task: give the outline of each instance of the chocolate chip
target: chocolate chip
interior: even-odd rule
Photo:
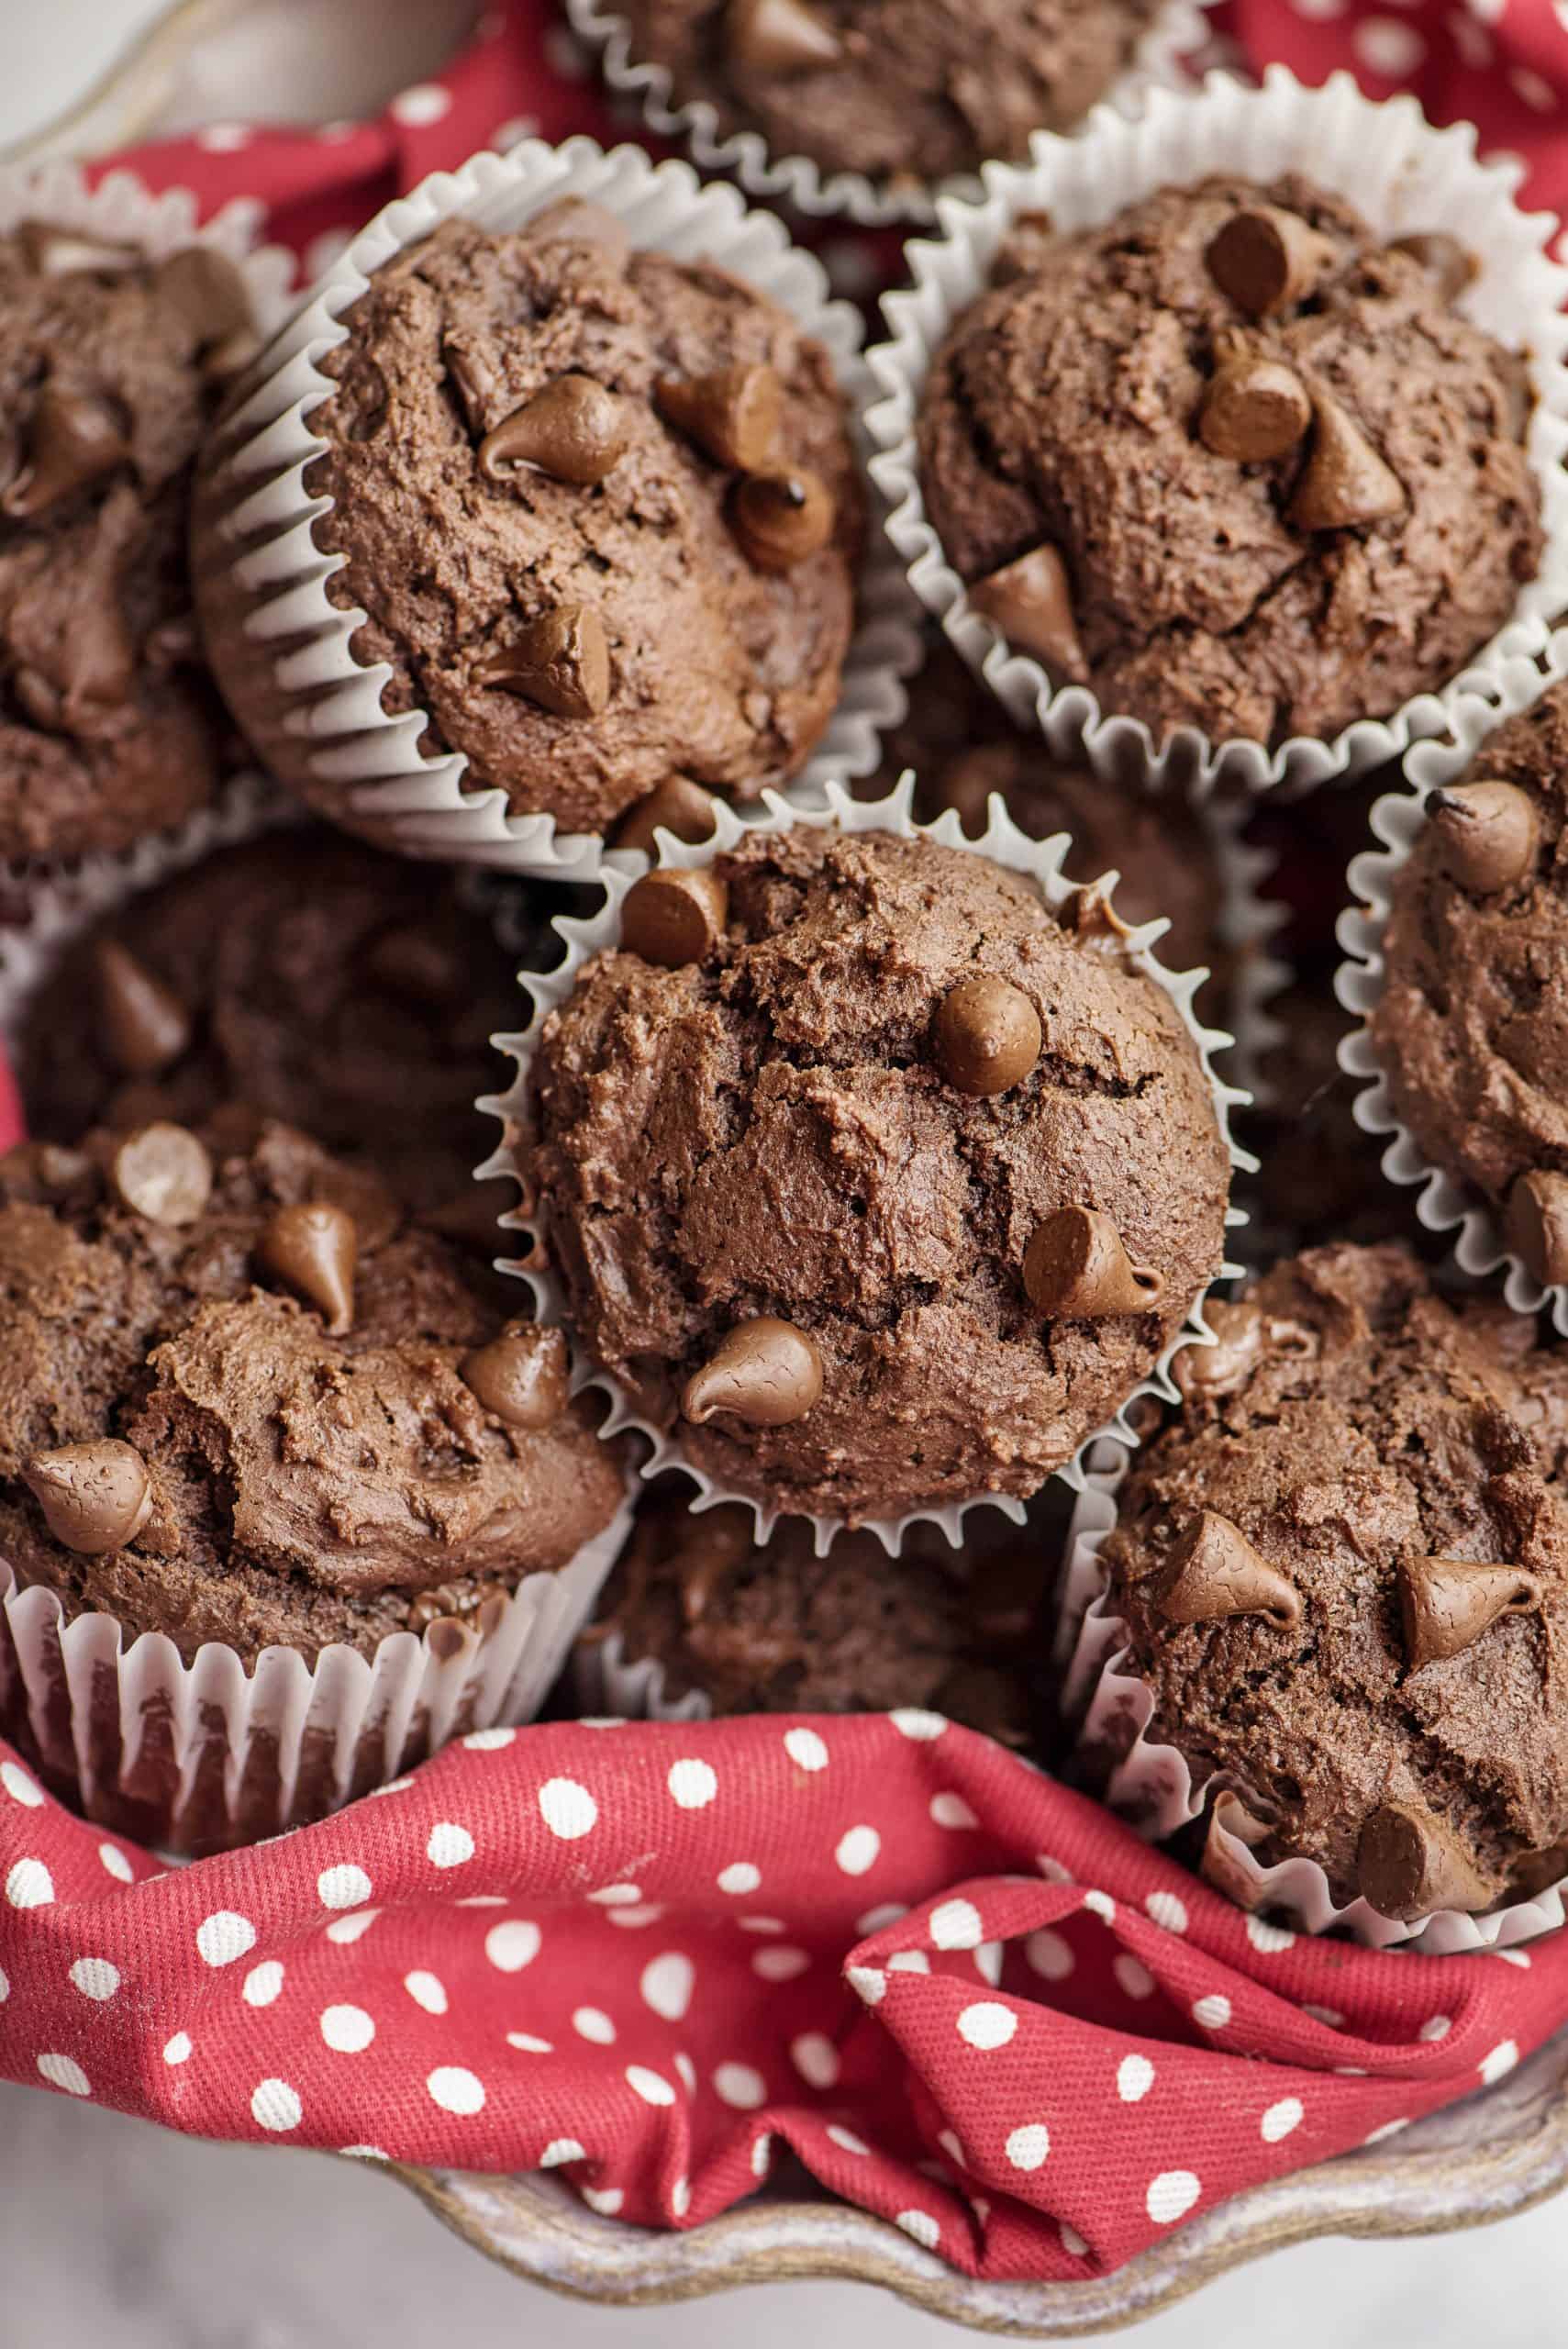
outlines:
[[[466,1591],[448,1583],[419,1593],[408,1603],[407,1628],[417,1636],[428,1632],[430,1648],[439,1661],[450,1661],[469,1645],[462,1625],[477,1619],[482,1635],[496,1628],[493,1620],[485,1620],[486,1613],[498,1600],[504,1608],[508,1594],[506,1586],[491,1578]]]
[[[831,494],[817,473],[803,470],[751,474],[738,484],[729,502],[733,528],[745,555],[755,567],[772,573],[783,573],[821,551],[831,540],[836,514]]]
[[[1158,1304],[1164,1286],[1161,1276],[1134,1268],[1113,1219],[1101,1211],[1069,1207],[1048,1216],[1037,1228],[1026,1250],[1022,1272],[1026,1292],[1038,1310],[1054,1319],[1096,1319],[1118,1314],[1147,1312]]]
[[[782,406],[782,383],[777,372],[767,364],[734,365],[692,379],[664,378],[655,385],[654,401],[662,416],[721,465],[751,473],[766,468],[777,440]]]
[[[403,1207],[384,1181],[366,1165],[328,1159],[310,1177],[310,1202],[339,1209],[353,1223],[358,1256],[373,1253],[394,1238],[406,1220]]]
[[[1244,1614],[1262,1614],[1281,1629],[1294,1629],[1302,1620],[1303,1601],[1292,1582],[1266,1560],[1235,1523],[1222,1516],[1206,1509],[1185,1528],[1172,1549],[1154,1601],[1166,1620],[1182,1625],[1215,1621]]]
[[[177,1228],[195,1222],[209,1202],[215,1174],[211,1158],[201,1140],[183,1126],[157,1120],[128,1135],[118,1146],[112,1163],[113,1182],[121,1199],[132,1211],[160,1225]]]
[[[481,470],[491,482],[505,484],[524,468],[533,467],[552,478],[577,486],[595,486],[607,477],[625,453],[631,436],[630,416],[623,398],[584,373],[570,373],[557,378],[509,415],[484,438],[477,455]]]
[[[527,222],[525,233],[529,242],[542,247],[560,242],[592,247],[615,262],[624,262],[631,250],[629,233],[620,218],[607,208],[579,198],[567,197],[545,206]]]
[[[537,1431],[553,1424],[566,1408],[568,1397],[567,1351],[560,1330],[525,1323],[514,1323],[492,1342],[465,1355],[459,1365],[459,1375],[484,1408],[510,1428]]]
[[[1235,213],[1219,229],[1205,251],[1206,265],[1216,284],[1245,314],[1259,317],[1299,303],[1316,288],[1338,259],[1335,245],[1295,213],[1262,206]]]
[[[710,866],[688,870],[660,868],[642,876],[628,893],[621,907],[621,948],[656,964],[672,968],[705,960],[723,935],[728,908],[726,883]]]
[[[662,828],[682,841],[695,844],[710,838],[716,829],[717,812],[715,796],[695,782],[678,774],[666,779],[632,806],[617,827],[612,841],[617,849],[639,851],[651,855],[656,852],[656,832]]]
[[[1452,236],[1440,232],[1429,232],[1396,239],[1388,249],[1408,255],[1434,278],[1440,299],[1451,303],[1467,288],[1478,273],[1477,260]]]
[[[30,519],[100,479],[128,460],[131,451],[107,409],[94,400],[45,386],[39,395],[29,429],[28,462],[0,497],[0,508],[13,518]]]
[[[730,0],[724,30],[730,60],[745,70],[763,73],[791,74],[838,64],[843,57],[842,44],[829,24],[801,0]]]
[[[161,1074],[186,1052],[192,1041],[192,1021],[178,996],[117,941],[105,939],[95,947],[93,958],[103,1040],[116,1066],[127,1075],[140,1077]]]
[[[1540,820],[1535,801],[1525,790],[1505,782],[1485,780],[1432,792],[1426,809],[1443,871],[1462,888],[1483,895],[1495,894],[1522,880],[1534,865],[1540,841]]]
[[[176,250],[157,266],[157,291],[184,326],[200,351],[210,351],[240,334],[257,341],[254,313],[243,273],[229,256],[208,244],[195,244]]]
[[[814,1408],[823,1391],[823,1365],[815,1341],[792,1323],[766,1315],[740,1323],[726,1335],[706,1364],[689,1378],[682,1393],[681,1410],[686,1419],[701,1425],[722,1410],[751,1427],[771,1428],[796,1423]]]
[[[17,233],[29,266],[40,274],[54,276],[79,273],[117,275],[146,263],[146,250],[133,242],[99,238],[53,223],[30,220],[21,223]]]
[[[475,682],[526,697],[557,717],[577,720],[598,716],[608,703],[610,685],[609,653],[603,624],[593,607],[569,604],[528,624],[510,645],[484,656],[474,668]]]
[[[385,931],[374,941],[366,957],[366,972],[380,985],[413,1003],[439,1009],[452,1009],[463,1000],[467,983],[462,961],[453,944],[424,929],[410,927]]]
[[[1361,1894],[1380,1915],[1408,1923],[1443,1909],[1475,1914],[1490,1907],[1497,1896],[1451,1830],[1429,1810],[1413,1804],[1389,1802],[1370,1813],[1362,1829],[1357,1849],[1357,1872]]]
[[[1313,531],[1350,528],[1385,518],[1402,510],[1407,501],[1403,484],[1340,403],[1319,392],[1313,396],[1314,423],[1310,452],[1288,507],[1288,520],[1298,529]]]
[[[444,337],[440,352],[450,379],[455,388],[470,431],[484,432],[484,421],[502,387],[487,344],[461,330],[450,330]]]
[[[1300,379],[1284,364],[1260,353],[1235,349],[1222,362],[1207,387],[1199,414],[1198,435],[1213,454],[1241,463],[1270,462],[1290,453],[1305,438],[1312,418],[1311,400]]]
[[[112,1438],[70,1444],[35,1455],[24,1467],[23,1476],[38,1500],[51,1534],[63,1546],[83,1555],[96,1556],[122,1549],[144,1526],[152,1506],[151,1482],[144,1459],[130,1444]]]
[[[1534,1169],[1518,1175],[1511,1186],[1505,1212],[1505,1237],[1508,1247],[1518,1255],[1531,1275],[1546,1287],[1568,1283],[1568,1174],[1547,1169]]]
[[[1429,1557],[1399,1564],[1399,1583],[1406,1650],[1412,1671],[1457,1654],[1471,1647],[1503,1614],[1536,1611],[1540,1605],[1540,1586],[1534,1575],[1505,1564]]]
[[[352,1327],[358,1236],[352,1219],[334,1205],[317,1202],[286,1206],[277,1210],[261,1230],[255,1252],[263,1267],[320,1310],[330,1335],[343,1335]]]
[[[1172,1365],[1172,1375],[1186,1401],[1234,1392],[1245,1382],[1262,1350],[1262,1314],[1256,1305],[1245,1300],[1230,1303],[1213,1299],[1206,1303],[1205,1313],[1217,1339],[1213,1345],[1191,1344],[1184,1348]]]
[[[1040,660],[1053,678],[1071,683],[1084,683],[1090,673],[1078,633],[1066,563],[1058,549],[1045,542],[968,588],[969,603],[999,629],[1013,649]]]
[[[961,982],[947,993],[935,1016],[934,1035],[938,1061],[949,1082],[960,1092],[979,1097],[999,1094],[1021,1083],[1035,1066],[1043,1042],[1040,1023],[1033,1002],[1022,989],[995,976],[982,974]]]

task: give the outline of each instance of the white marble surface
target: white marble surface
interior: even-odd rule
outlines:
[[[682,2349],[792,2349],[808,2332],[832,2349],[906,2349],[956,2339],[951,2330],[859,2288],[827,2284],[768,2288],[682,2308],[614,2312],[550,2299],[478,2258],[384,2176],[295,2152],[200,2146],[41,2092],[0,2087],[0,2349],[400,2349],[542,2338],[554,2349],[592,2343],[637,2349],[678,2343]],[[1234,2276],[1139,2331],[1150,2349],[1210,2349],[1268,2340],[1268,2349],[1541,2349],[1564,2338],[1568,2223],[1561,2202],[1481,2232],[1394,2245],[1314,2243]],[[322,120],[371,106],[432,67],[473,0],[210,0],[202,47],[161,81],[154,118],[172,127],[252,113]],[[161,11],[158,0],[0,0],[0,146],[80,97]]]

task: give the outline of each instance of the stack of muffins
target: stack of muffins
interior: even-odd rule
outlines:
[[[1563,562],[1539,451],[1559,384],[1497,321],[1507,195],[1489,188],[1473,251],[1451,234],[1458,195],[1394,233],[1344,187],[1219,166],[1242,92],[1160,101],[1216,163],[1061,228],[1035,199],[1060,140],[994,180],[927,365],[905,385],[914,494],[945,569],[916,675],[875,650],[862,559],[886,540],[862,457],[867,385],[799,256],[667,167],[488,157],[374,228],[263,350],[239,267],[19,211],[0,241],[0,825],[12,863],[0,990],[29,1137],[0,1163],[0,1729],[70,1800],[170,1850],[212,1850],[317,1816],[465,1731],[559,1707],[671,1714],[921,1707],[1073,1772],[1244,1900],[1404,1934],[1444,1912],[1503,1932],[1568,1871],[1568,1725],[1554,1658],[1568,1628],[1568,1360],[1534,1308],[1568,1289],[1568,1047],[1560,844],[1568,823],[1568,699],[1539,618]],[[622,33],[681,92],[829,175],[937,180],[1073,124],[1129,61],[1154,11],[1002,10],[988,49],[932,0],[884,77],[886,0],[764,6],[631,7]],[[1379,1166],[1373,1111],[1338,1071],[1332,924],[1376,794],[1396,794],[1373,988],[1349,1057],[1424,1166],[1465,1187],[1535,1291],[1500,1300]],[[1316,749],[1329,782],[1295,803],[1186,788],[1179,751],[1190,780]],[[811,763],[848,702],[882,713],[880,761],[823,791]],[[1343,780],[1372,751],[1402,751],[1446,695],[1449,767]]]

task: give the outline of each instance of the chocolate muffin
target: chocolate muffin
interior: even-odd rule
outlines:
[[[714,110],[720,133],[758,132],[776,157],[806,156],[825,171],[920,186],[977,169],[989,157],[1024,160],[1034,129],[1063,130],[1077,123],[1129,63],[1156,11],[1156,0],[1109,0],[1084,6],[1070,0],[618,0],[635,61],[662,65],[670,75],[673,104],[702,101]]]
[[[966,1526],[962,1550],[929,1525],[911,1526],[895,1561],[870,1533],[846,1533],[825,1557],[815,1554],[809,1529],[787,1520],[759,1545],[751,1511],[733,1504],[694,1515],[688,1485],[678,1479],[678,1489],[654,1492],[645,1503],[584,1641],[591,1648],[614,1636],[625,1664],[653,1658],[661,1665],[661,1708],[699,1690],[719,1716],[759,1711],[870,1711],[909,1706],[936,1710],[1020,1750],[1033,1742],[1041,1609],[1059,1566],[1070,1493],[1035,1502],[1027,1530],[983,1509]]]
[[[1199,1784],[1228,1789],[1226,1821],[1264,1865],[1297,1854],[1320,1865],[1340,1904],[1360,1896],[1384,1915],[1407,1921],[1442,1908],[1477,1912],[1568,1872],[1568,1702],[1556,1660],[1568,1632],[1568,1505],[1562,1486],[1568,1389],[1562,1361],[1534,1348],[1534,1324],[1489,1302],[1447,1303],[1403,1248],[1329,1245],[1277,1266],[1238,1304],[1210,1308],[1220,1343],[1178,1358],[1183,1411],[1137,1455],[1120,1497],[1120,1523],[1101,1550],[1112,1611],[1127,1621],[1129,1651],[1120,1668],[1145,1680],[1155,1700],[1147,1739],[1180,1749]]]
[[[534,1194],[570,1325],[650,1422],[678,1433],[684,1456],[723,1486],[775,1508],[858,1522],[996,1493],[1030,1494],[1144,1377],[1220,1263],[1229,1164],[1208,1080],[1191,1039],[1165,990],[1127,962],[1116,920],[1093,896],[1051,909],[1031,880],[929,840],[806,828],[750,837],[706,866],[647,874],[622,901],[619,947],[595,956],[543,1025],[534,1063]]]
[[[221,776],[228,724],[199,661],[184,540],[193,460],[230,375],[257,348],[248,295],[237,266],[210,246],[191,246],[156,262],[136,248],[38,221],[0,237],[0,855],[15,858],[118,849],[182,820],[213,796]]]
[[[1156,951],[1172,970],[1225,966],[1230,952],[1220,935],[1225,889],[1213,836],[1187,801],[1172,792],[1156,796],[1052,757],[1040,736],[1015,728],[1002,705],[939,636],[910,687],[905,719],[884,734],[883,766],[856,796],[883,796],[906,767],[917,774],[916,813],[929,822],[951,807],[972,839],[984,832],[989,796],[999,792],[1018,827],[1037,841],[1067,829],[1074,843],[1062,869],[1069,879],[1086,886],[1114,868],[1120,874],[1113,899],[1118,914],[1133,928],[1162,915],[1171,925]]]
[[[565,1351],[559,1333],[511,1319],[517,1289],[438,1236],[407,1228],[389,1193],[289,1127],[229,1118],[199,1132],[168,1123],[89,1137],[79,1150],[28,1143],[0,1159],[0,1551],[22,1582],[57,1590],[70,1615],[89,1608],[169,1637],[187,1660],[208,1640],[231,1647],[247,1664],[272,1643],[314,1657],[329,1642],[369,1653],[385,1634],[483,1613],[528,1574],[562,1569],[620,1505],[623,1475],[581,1406],[567,1402]]]
[[[1425,825],[1395,880],[1384,941],[1386,983],[1368,1025],[1396,1113],[1431,1163],[1473,1186],[1503,1210],[1506,1240],[1544,1284],[1568,1282],[1568,687],[1560,685],[1488,739],[1460,782],[1428,797]]]
[[[1060,685],[1090,685],[1106,709],[1140,718],[1159,739],[1178,726],[1276,746],[1293,736],[1327,738],[1447,683],[1508,618],[1542,548],[1539,489],[1522,446],[1530,404],[1524,362],[1455,311],[1471,265],[1450,238],[1417,237],[1385,245],[1346,202],[1294,175],[1263,185],[1219,176],[1151,195],[1098,228],[1054,239],[1042,220],[1020,221],[998,255],[989,289],[955,321],[929,373],[918,417],[918,462],[926,507],[973,605]]]
[[[134,1125],[160,1119],[197,1125],[235,1099],[307,1130],[331,1150],[370,1161],[403,1200],[425,1210],[474,1204],[473,1169],[495,1147],[495,1128],[473,1106],[503,1072],[488,1039],[522,1017],[513,957],[431,868],[376,852],[320,826],[218,852],[121,907],[79,941],[28,1006],[18,1039],[18,1068],[30,1134],[71,1143],[93,1124]]]
[[[353,640],[360,660],[389,664],[384,707],[425,715],[427,749],[465,752],[473,786],[501,786],[516,812],[550,811],[567,830],[600,830],[671,774],[743,798],[787,779],[806,762],[832,713],[853,624],[853,574],[864,518],[843,403],[827,352],[773,302],[712,263],[630,250],[626,230],[609,213],[573,202],[505,235],[454,218],[386,264],[346,317],[349,338],[320,362],[339,388],[310,419],[328,447],[309,471],[311,490],[334,501],[315,527],[319,546],[344,557],[328,592],[369,616]],[[352,793],[306,769],[286,777],[353,829]]]

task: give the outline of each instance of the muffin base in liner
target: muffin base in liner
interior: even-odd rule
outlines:
[[[821,807],[802,807],[770,791],[752,813],[718,805],[716,833],[701,845],[687,844],[662,829],[657,835],[659,865],[688,869],[706,863],[750,834],[784,832],[795,826],[927,838],[1030,876],[1052,908],[1085,892],[1062,877],[1061,866],[1073,843],[1065,831],[1037,843],[1013,823],[999,795],[991,796],[987,830],[979,841],[970,841],[951,809],[929,825],[917,824],[910,812],[916,778],[908,773],[882,801],[856,801],[837,782],[827,785]],[[546,975],[521,971],[518,980],[535,1007],[527,1030],[493,1040],[517,1063],[515,1078],[506,1093],[484,1097],[477,1106],[500,1120],[503,1139],[495,1152],[478,1170],[480,1177],[509,1176],[528,1200],[527,1161],[531,1143],[531,1069],[544,1021],[573,991],[584,964],[617,940],[621,902],[636,876],[606,864],[606,907],[592,920],[558,917],[555,927],[566,948],[563,963]],[[639,1470],[645,1480],[676,1467],[698,1487],[691,1507],[699,1511],[731,1501],[751,1510],[759,1543],[766,1540],[781,1512],[754,1496],[730,1489],[687,1458],[679,1441],[638,1414],[623,1386],[609,1371],[584,1358],[574,1368],[575,1386],[598,1387],[610,1400],[606,1436],[635,1429],[651,1447]],[[1216,1073],[1213,1061],[1234,1041],[1227,1030],[1206,1028],[1192,1007],[1206,971],[1169,972],[1151,952],[1167,924],[1157,918],[1129,933],[1126,959],[1170,996],[1199,1054],[1233,1170],[1254,1171],[1256,1162],[1229,1137],[1229,1110],[1250,1097]],[[1135,1442],[1126,1413],[1145,1395],[1174,1399],[1168,1363],[1194,1334],[1208,1330],[1203,1313],[1206,1286],[1148,1375],[1134,1385],[1107,1427],[1092,1432],[1054,1474],[1081,1486],[1088,1447],[1106,1433]],[[959,1548],[965,1515],[977,1506],[999,1508],[1016,1523],[1025,1522],[1024,1501],[1014,1497],[983,1492],[963,1502],[858,1522],[895,1556],[910,1524],[929,1521]],[[503,1267],[528,1285],[540,1322],[569,1323],[567,1299],[556,1276],[524,1258]],[[525,1232],[542,1254],[544,1232],[525,1204],[501,1218],[502,1227]],[[840,1519],[802,1511],[821,1556],[844,1525]],[[1244,1210],[1227,1207],[1228,1230],[1246,1221]],[[1215,1275],[1216,1283],[1240,1270],[1227,1263]],[[1114,874],[1086,886],[1106,888]]]
[[[19,1744],[49,1784],[94,1821],[172,1854],[207,1852],[258,1840],[320,1817],[384,1786],[452,1738],[529,1720],[540,1709],[630,1530],[630,1500],[561,1571],[525,1576],[487,1625],[444,1618],[423,1633],[389,1633],[368,1656],[339,1643],[321,1650],[314,1667],[294,1648],[268,1646],[248,1666],[232,1648],[206,1643],[187,1664],[171,1638],[153,1631],[133,1636],[110,1614],[85,1611],[70,1620],[51,1589],[18,1586],[11,1566],[0,1559],[0,1732]]]
[[[702,98],[674,104],[668,68],[636,59],[632,28],[626,18],[599,0],[566,0],[566,14],[574,35],[595,52],[608,90],[636,106],[648,130],[659,139],[680,139],[704,173],[731,173],[753,201],[780,202],[810,217],[840,217],[864,228],[932,221],[940,196],[973,196],[982,184],[974,173],[957,174],[934,185],[911,180],[887,184],[850,171],[828,172],[806,155],[774,157],[761,131],[721,132],[716,107]],[[1164,0],[1122,72],[1114,79],[1098,103],[1126,107],[1151,85],[1182,88],[1188,81],[1181,61],[1202,48],[1209,34],[1205,11],[1216,0]]]
[[[1148,1842],[1162,1842],[1201,1817],[1230,1782],[1223,1771],[1196,1786],[1185,1756],[1153,1734],[1155,1702],[1149,1685],[1125,1665],[1129,1652],[1128,1625],[1113,1609],[1098,1553],[1118,1520],[1118,1495],[1131,1461],[1107,1445],[1076,1504],[1068,1533],[1056,1662],[1063,1675],[1062,1715],[1075,1726],[1079,1751],[1113,1752],[1118,1757],[1102,1798]],[[1482,1916],[1445,1909],[1408,1922],[1388,1919],[1362,1898],[1338,1905],[1323,1867],[1300,1855],[1263,1866],[1247,1844],[1215,1820],[1209,1826],[1226,1877],[1220,1888],[1247,1910],[1284,1916],[1312,1934],[1341,1930],[1369,1947],[1406,1949],[1433,1955],[1513,1948],[1568,1922],[1568,1877],[1531,1898],[1512,1900]]]
[[[346,559],[317,548],[312,528],[333,503],[306,490],[306,470],[326,447],[308,419],[336,388],[319,362],[349,336],[343,317],[384,262],[456,216],[496,231],[517,228],[543,206],[573,197],[602,206],[624,219],[635,246],[721,264],[782,306],[827,347],[862,458],[860,417],[870,392],[859,313],[829,298],[825,273],[771,215],[748,210],[731,187],[702,185],[688,165],[576,138],[557,148],[530,139],[504,156],[484,151],[454,173],[437,173],[380,212],[321,278],[261,358],[248,393],[209,443],[198,479],[193,527],[193,564],[208,660],[262,763],[331,819],[401,852],[568,880],[593,880],[606,853],[599,832],[564,832],[549,812],[513,813],[504,788],[464,789],[470,762],[462,751],[424,754],[425,713],[388,714],[382,705],[391,665],[359,662],[351,643],[367,615],[332,603],[326,587]],[[816,750],[788,788],[808,795],[828,776],[873,772],[897,673],[917,664],[919,645],[900,567],[878,528],[878,499],[870,487],[868,544],[837,708]]]
[[[1356,1123],[1369,1134],[1392,1136],[1382,1160],[1383,1173],[1396,1185],[1421,1186],[1413,1209],[1422,1228],[1436,1234],[1453,1230],[1452,1259],[1468,1275],[1485,1278],[1503,1271],[1506,1301],[1519,1313],[1536,1313],[1548,1305],[1558,1334],[1568,1337],[1568,1285],[1542,1286],[1505,1242],[1502,1215],[1473,1185],[1433,1165],[1396,1114],[1370,1028],[1370,1019],[1384,993],[1386,974],[1382,944],[1396,878],[1425,823],[1425,806],[1430,793],[1452,782],[1470,765],[1487,736],[1568,675],[1568,629],[1557,632],[1540,662],[1512,662],[1471,686],[1455,703],[1445,740],[1420,743],[1404,763],[1409,790],[1382,796],[1372,809],[1371,826],[1385,847],[1358,854],[1349,867],[1350,886],[1361,902],[1349,905],[1339,917],[1338,939],[1346,954],[1334,981],[1340,1001],[1359,1021],[1340,1041],[1338,1056],[1344,1072],[1365,1082],[1351,1105]]]
[[[1102,106],[1071,139],[1037,133],[1029,166],[988,165],[983,202],[940,202],[940,238],[908,246],[915,287],[885,297],[891,339],[869,353],[868,366],[886,395],[866,417],[878,452],[871,470],[893,509],[887,526],[922,603],[1021,725],[1039,724],[1060,757],[1124,743],[1152,774],[1207,793],[1221,782],[1245,792],[1306,787],[1396,758],[1412,742],[1442,732],[1478,674],[1497,674],[1512,658],[1540,656],[1551,624],[1568,607],[1568,272],[1545,257],[1557,220],[1519,211],[1512,200],[1523,173],[1518,161],[1477,162],[1475,128],[1462,123],[1434,130],[1412,97],[1370,102],[1342,72],[1311,90],[1273,66],[1258,90],[1215,72],[1190,96],[1150,90],[1133,117]],[[1101,223],[1164,185],[1185,185],[1216,170],[1268,181],[1293,168],[1353,203],[1381,235],[1450,230],[1478,258],[1479,273],[1456,306],[1510,349],[1528,348],[1536,398],[1527,447],[1540,487],[1545,544],[1539,573],[1520,593],[1512,618],[1456,678],[1383,718],[1358,720],[1329,741],[1298,735],[1274,748],[1242,737],[1213,740],[1195,728],[1173,728],[1159,743],[1143,720],[1106,712],[1087,687],[1054,688],[1040,662],[1016,651],[970,604],[923,505],[915,429],[920,394],[933,357],[951,323],[984,290],[991,262],[1017,215],[1043,209],[1062,234]]]

